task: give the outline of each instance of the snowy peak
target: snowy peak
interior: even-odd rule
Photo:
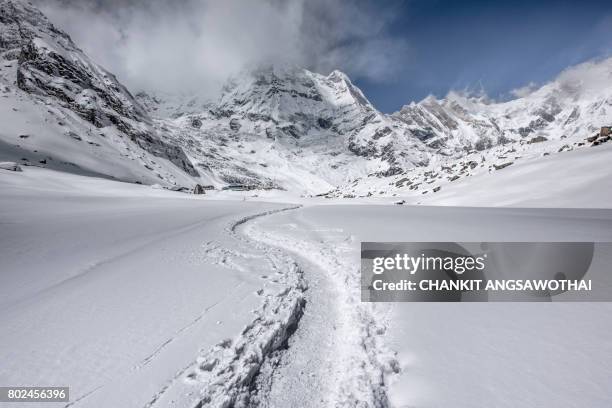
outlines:
[[[405,169],[426,163],[435,152],[425,146],[414,136],[403,122],[378,112],[362,93],[343,72],[335,71],[326,76],[303,69],[285,66],[269,66],[246,72],[229,80],[217,104],[198,114],[185,115],[160,125],[175,130],[176,142],[185,148],[202,171],[223,182],[237,182],[254,186],[294,188],[320,193],[322,189],[328,189],[371,174],[382,176],[401,172]],[[283,180],[276,175],[288,172],[287,167],[293,173],[292,180]],[[245,156],[240,151],[253,152]]]
[[[339,97],[336,102],[340,105],[345,104],[356,104],[368,110],[374,110],[373,106],[360,89],[354,85],[346,74],[337,70],[335,70],[325,79],[330,83],[335,85],[329,86],[337,90],[336,95]]]
[[[343,72],[335,71],[326,76],[291,66],[268,66],[245,72],[228,80],[217,103],[202,103],[200,111],[177,115],[159,115],[168,101],[181,99],[159,97],[154,94],[138,94],[137,98],[154,114],[156,129],[168,131],[172,143],[182,147],[201,174],[207,176],[213,185],[241,184],[253,188],[273,189],[277,188],[308,193],[321,193],[369,175],[382,176],[399,172],[428,162],[434,152],[413,136],[405,124],[376,110],[363,94]]]
[[[439,100],[432,96],[420,102],[407,105],[393,115],[408,125],[415,135],[431,147],[457,151],[464,149],[482,150],[498,144],[541,136],[548,138],[558,138],[581,132],[586,136],[612,121],[612,58],[597,62],[589,62],[565,70],[553,81],[535,90],[519,92],[522,96],[508,102],[496,103],[481,97],[469,97],[452,91],[446,98]]]
[[[230,79],[224,89],[219,105],[220,109],[243,114],[255,114],[267,116],[277,121],[292,119],[297,115],[306,115],[318,113],[331,113],[338,109],[349,108],[364,110],[375,110],[360,90],[353,85],[345,74],[335,70],[327,77],[296,67],[280,66],[269,66],[246,72],[238,77]]]

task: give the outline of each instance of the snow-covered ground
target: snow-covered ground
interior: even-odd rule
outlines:
[[[368,304],[360,302],[359,273],[359,241],[539,241],[612,241],[612,209],[543,209],[409,206],[366,204],[364,199],[347,200],[350,206],[331,199],[311,200],[280,195],[254,198],[255,192],[222,192],[202,196],[25,166],[22,172],[0,170],[0,326],[0,384],[70,385],[73,407],[182,407],[257,404],[272,407],[299,406],[350,406],[441,407],[505,406],[606,407],[612,397],[608,386],[612,381],[612,345],[608,322],[612,307],[609,303]],[[553,207],[550,195],[529,201],[536,207]],[[599,251],[594,261],[610,265],[612,254]],[[503,191],[503,184],[491,188],[492,198]],[[576,208],[570,194],[564,204]],[[301,201],[302,208],[281,201]]]
[[[352,320],[354,333],[375,325],[367,337],[372,345],[368,361],[377,361],[376,372],[389,386],[387,391],[390,406],[403,407],[608,407],[612,397],[612,341],[608,323],[612,307],[611,303],[422,303],[366,304],[358,302],[359,241],[566,241],[579,240],[608,241],[612,239],[612,210],[425,207],[346,205],[308,207],[256,220],[252,228],[266,232],[270,240],[292,252],[300,259],[308,259],[318,268],[318,272],[335,281],[342,294],[335,297],[345,319]],[[594,260],[604,267],[612,262],[612,253],[598,251]],[[355,372],[347,369],[341,377],[329,372],[332,383],[343,383]],[[345,348],[350,349],[353,336],[347,335]],[[394,375],[395,358],[402,371]],[[293,364],[294,357],[288,352],[286,364]],[[297,338],[292,340],[298,345],[304,340]],[[388,351],[398,352],[394,359]]]
[[[612,145],[606,145],[593,148],[589,148],[528,160],[500,170],[496,174],[484,173],[449,184],[435,194],[424,197],[419,200],[422,204],[465,206],[508,206],[539,207],[610,208],[612,204],[612,169],[609,164],[612,153]]]
[[[71,387],[71,399],[75,406],[114,407],[139,407],[154,399],[183,369],[196,367],[198,355],[221,341],[234,338],[254,319],[268,297],[287,290],[286,282],[277,281],[276,277],[291,271],[275,270],[264,251],[245,247],[227,228],[245,216],[282,208],[276,204],[210,201],[147,187],[71,175],[42,169],[27,168],[21,173],[2,170],[0,174],[0,327],[0,383],[4,385],[40,385],[59,384]],[[234,248],[235,253],[223,249]]]

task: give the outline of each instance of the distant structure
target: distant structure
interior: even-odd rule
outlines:
[[[612,141],[612,126],[602,126],[600,132],[591,137],[586,138],[586,142],[592,143],[591,146],[597,146],[602,144],[608,142]]]
[[[222,190],[241,191],[246,191],[251,190],[254,188],[252,186],[241,184],[231,184],[222,188],[224,189]]]
[[[204,186],[200,185],[201,184],[196,184],[193,189],[192,193],[197,195],[201,195],[206,193],[205,192]]]

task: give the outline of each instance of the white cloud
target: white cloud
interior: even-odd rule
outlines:
[[[537,88],[538,90],[538,86],[535,82],[531,82],[526,85],[522,87],[514,89],[510,91],[511,95],[515,97],[516,98],[520,98],[525,97],[529,95],[535,91]]]
[[[312,0],[267,1],[233,0],[218,1],[212,0],[137,0],[88,0],[48,0],[39,5],[54,23],[68,32],[79,46],[133,89],[151,89],[192,91],[214,94],[224,80],[246,66],[267,63],[292,63],[324,73],[337,68],[346,71],[349,75],[376,81],[387,81],[401,66],[407,54],[407,45],[403,40],[391,37],[386,30],[392,15],[365,2]]]

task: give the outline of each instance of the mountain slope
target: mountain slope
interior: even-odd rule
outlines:
[[[260,188],[281,188],[310,193],[320,193],[370,174],[382,176],[398,173],[404,169],[427,164],[434,152],[416,138],[402,121],[378,112],[358,88],[354,86],[345,74],[335,70],[327,77],[304,69],[285,67],[266,67],[247,72],[229,81],[218,101],[209,105],[209,109],[203,112],[157,121],[158,128],[170,130],[174,137],[174,142],[186,150],[200,171],[212,175],[219,184],[238,183]]]
[[[27,3],[15,0],[0,0],[0,54],[2,61],[0,72],[2,95],[0,106],[3,123],[7,124],[0,132],[0,154],[4,157],[70,171],[114,177],[122,180],[169,184],[192,184],[191,178],[198,175],[181,149],[167,142],[164,137],[152,127],[150,117],[128,91],[114,76],[96,64],[73,43],[69,36],[52,25],[41,12]]]
[[[393,115],[407,124],[417,136],[431,147],[454,151],[474,149],[483,150],[494,145],[541,136],[552,139],[579,134],[586,136],[598,131],[601,126],[612,124],[612,58],[595,62],[591,61],[565,70],[553,81],[523,96],[507,102],[497,103],[490,101],[485,97],[473,98],[452,91],[446,98],[439,100],[431,96],[420,102],[407,105]]]
[[[258,67],[229,80],[217,101],[205,101],[196,95],[177,95],[139,92],[135,98],[115,77],[88,58],[67,35],[56,28],[35,8],[16,0],[0,0],[0,115],[5,126],[0,130],[0,159],[142,183],[189,186],[197,182],[222,187],[233,184],[256,189],[282,189],[309,195],[331,192],[330,196],[379,195],[436,192],[439,185],[483,171],[497,171],[520,159],[560,153],[590,144],[583,140],[612,122],[612,59],[571,67],[550,83],[517,99],[501,103],[452,92],[441,100],[432,97],[407,105],[392,115],[380,113],[346,75],[337,70],[326,76],[291,66]]]
[[[409,169],[384,179],[369,175],[330,193],[329,196],[394,196],[409,197],[411,201],[432,201],[419,199],[425,194],[435,194],[448,185],[466,177],[489,173],[493,175],[516,163],[529,162],[531,166],[546,156],[553,156],[578,149],[596,147],[611,139],[604,136],[597,138],[601,127],[612,125],[612,58],[588,62],[565,70],[557,78],[541,87],[507,102],[495,102],[483,97],[470,97],[453,91],[444,99],[439,100],[431,96],[418,103],[411,103],[392,115],[406,124],[415,136],[437,152],[428,165]],[[590,180],[590,174],[584,174],[584,180]],[[550,171],[556,171],[561,167],[555,166]],[[463,193],[469,196],[470,190],[466,189]],[[560,173],[558,179],[564,179],[564,175]],[[578,166],[584,170],[589,166]]]
[[[337,195],[389,194],[408,186],[398,182],[412,175],[415,180],[410,184],[419,194],[443,173],[446,181],[474,173],[476,164],[485,170],[505,165],[509,160],[557,153],[586,145],[584,139],[596,133],[601,126],[612,123],[612,59],[589,63],[568,69],[552,82],[524,96],[507,102],[497,103],[484,97],[470,97],[453,91],[441,101],[431,96],[418,103],[411,103],[392,115],[385,115],[378,111],[344,74],[335,70],[328,77],[293,67],[267,67],[248,72],[229,81],[218,101],[208,104],[205,111],[158,121],[158,127],[170,129],[176,143],[184,147],[202,172],[209,174],[221,185],[228,183],[246,184],[259,188],[284,188],[312,194],[335,189]],[[439,171],[457,165],[454,171]]]

